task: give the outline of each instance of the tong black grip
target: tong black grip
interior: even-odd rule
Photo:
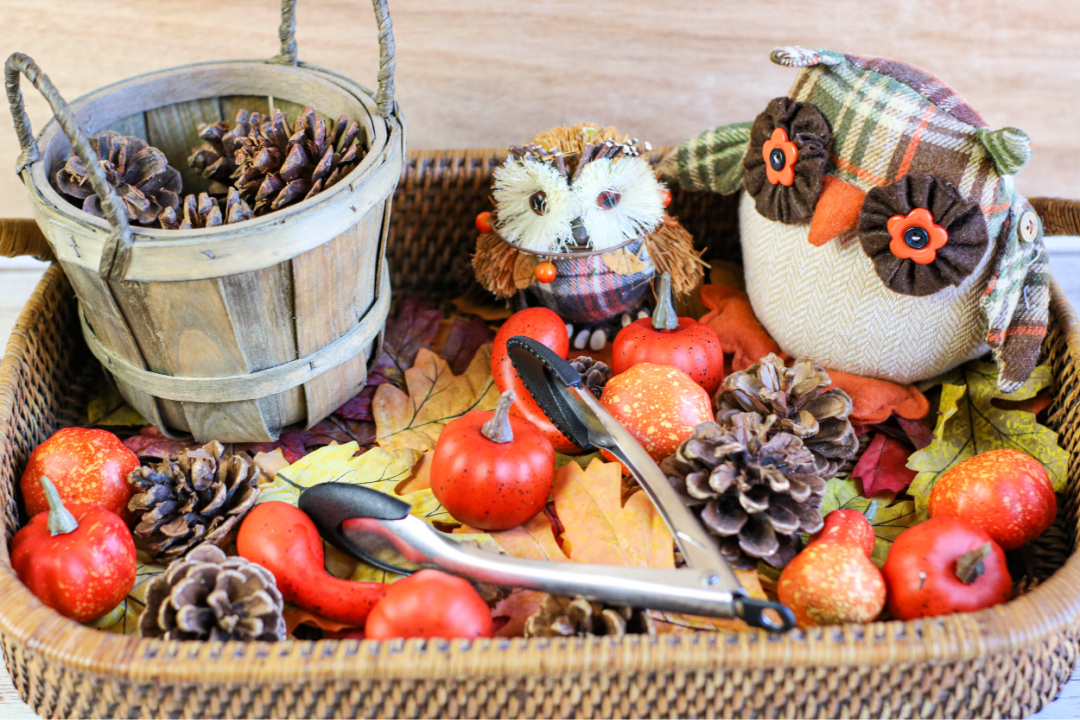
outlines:
[[[526,336],[517,335],[506,340],[507,353],[520,379],[540,408],[560,432],[585,452],[591,449],[587,428],[572,409],[565,397],[566,387],[582,387],[581,376],[568,362],[542,343]]]
[[[332,482],[309,487],[302,492],[297,506],[312,519],[322,537],[340,550],[354,556],[359,551],[341,534],[341,526],[347,520],[354,518],[371,518],[385,520],[400,520],[407,516],[411,508],[409,504],[384,493],[350,483]]]
[[[736,615],[751,626],[768,630],[773,632],[784,633],[796,627],[795,617],[793,611],[782,603],[745,597],[735,598],[736,610]]]

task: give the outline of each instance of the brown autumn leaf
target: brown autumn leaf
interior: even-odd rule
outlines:
[[[646,611],[651,618],[659,634],[665,634],[701,631],[714,631],[744,632],[752,630],[742,619],[725,619],[674,613],[650,609]],[[763,600],[769,600],[763,587],[757,569],[751,570],[734,570],[735,575],[750,597]]]
[[[614,273],[621,275],[633,275],[643,271],[647,266],[645,262],[639,257],[625,248],[620,249],[607,253],[603,254],[601,258],[610,270]]]
[[[286,630],[289,635],[293,634],[299,625],[307,625],[327,631],[337,632],[348,629],[352,629],[353,626],[337,622],[308,610],[287,604],[283,616],[286,623]]]
[[[520,290],[529,287],[533,282],[535,275],[535,269],[540,261],[538,256],[527,253],[519,253],[513,268],[513,280],[515,288]]]
[[[376,440],[381,447],[392,450],[408,448],[423,452],[433,449],[440,433],[446,424],[472,410],[493,410],[499,394],[491,374],[491,345],[487,344],[479,349],[465,373],[455,376],[446,361],[430,350],[422,348],[417,354],[415,364],[404,372],[407,393],[389,383],[380,385],[373,399],[372,406],[376,424]]]

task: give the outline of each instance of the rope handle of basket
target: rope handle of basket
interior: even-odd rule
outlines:
[[[99,270],[102,277],[119,279],[124,274],[133,241],[126,210],[115,189],[108,181],[94,148],[79,124],[73,112],[48,77],[30,57],[21,53],[14,53],[6,60],[4,72],[5,86],[15,129],[21,149],[15,172],[21,174],[23,170],[40,158],[40,152],[35,140],[20,88],[20,75],[24,75],[48,102],[59,125],[71,142],[73,150],[86,167],[90,184],[100,201],[100,205],[112,229],[103,249]]]
[[[388,7],[387,0],[372,0],[377,23],[380,55],[376,101],[379,114],[388,119],[395,109],[394,102],[395,46],[392,23]],[[298,51],[295,37],[296,25],[296,0],[282,0],[282,19],[279,29],[281,52],[271,60],[284,64],[296,66]]]

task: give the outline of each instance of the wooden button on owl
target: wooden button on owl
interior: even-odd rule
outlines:
[[[1021,217],[1019,223],[1019,233],[1020,239],[1024,242],[1031,242],[1035,240],[1038,235],[1039,229],[1039,219],[1037,215],[1034,211],[1028,210]]]

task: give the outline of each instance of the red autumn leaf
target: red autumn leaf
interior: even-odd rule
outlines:
[[[927,417],[920,420],[908,420],[897,416],[897,420],[912,444],[915,450],[920,450],[926,447],[934,440],[933,429],[933,421]]]
[[[369,421],[373,420],[371,409],[372,398],[377,387],[377,384],[368,384],[365,388],[335,411],[335,414],[351,420],[365,421]]]
[[[415,297],[408,297],[403,300],[398,314],[386,322],[382,350],[368,377],[368,385],[374,385],[390,382],[400,386],[404,386],[404,372],[413,366],[418,353],[422,348],[429,347],[439,329],[443,316],[442,311],[431,308]]]
[[[908,487],[917,473],[906,466],[909,456],[913,451],[903,443],[883,433],[877,433],[853,470],[851,477],[862,481],[863,493],[864,497],[871,497],[878,492],[885,491],[899,492]]]
[[[193,441],[174,440],[166,437],[155,426],[147,426],[140,429],[139,433],[122,441],[125,446],[140,458],[167,459],[177,457],[182,450],[196,445]]]
[[[456,316],[449,321],[449,327],[441,346],[436,348],[438,354],[447,361],[453,374],[458,375],[465,373],[479,348],[484,344],[493,340],[495,333],[484,320],[478,317],[474,317],[467,319]]]

